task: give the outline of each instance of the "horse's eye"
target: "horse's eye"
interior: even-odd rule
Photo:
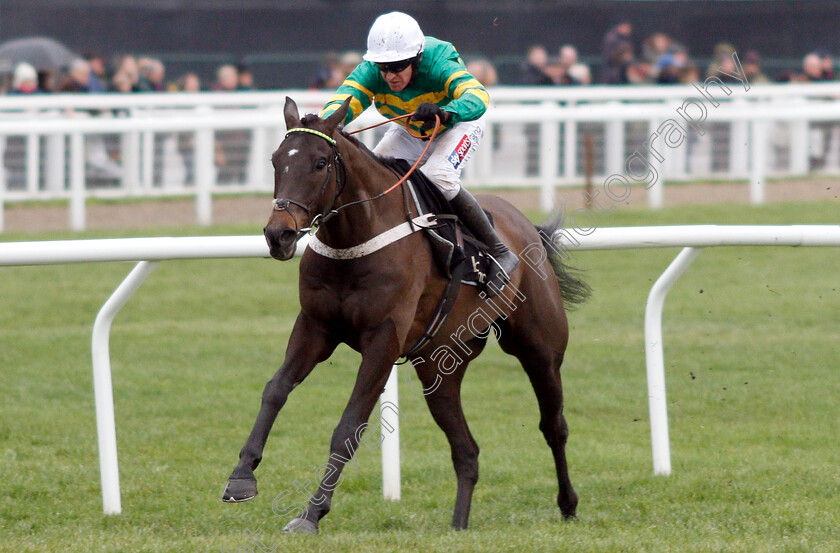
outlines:
[[[316,171],[320,171],[324,169],[327,165],[327,164],[326,160],[322,159],[316,162],[315,169]]]

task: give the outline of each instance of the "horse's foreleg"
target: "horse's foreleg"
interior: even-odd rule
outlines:
[[[329,512],[334,491],[339,487],[343,479],[341,473],[346,463],[350,462],[361,443],[363,447],[370,449],[379,445],[375,439],[378,435],[377,429],[368,429],[367,422],[378,398],[382,393],[393,363],[399,355],[398,347],[392,325],[366,334],[361,343],[362,361],[351,396],[331,439],[330,454],[326,464],[320,466],[318,470],[318,488],[311,497],[306,512],[286,525],[283,530],[287,532],[317,533],[319,520]],[[365,431],[376,433],[368,436]]]
[[[263,392],[260,410],[253,428],[239,455],[239,462],[233,471],[223,494],[223,500],[227,502],[236,502],[251,499],[257,495],[257,486],[254,471],[261,461],[263,450],[269,434],[278,413],[285,403],[291,390],[304,380],[318,362],[322,361],[330,355],[336,346],[336,342],[326,334],[310,319],[301,313],[297,319],[290,338],[283,364],[266,385]]]

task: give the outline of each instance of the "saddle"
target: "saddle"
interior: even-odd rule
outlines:
[[[449,202],[435,185],[419,170],[415,170],[407,182],[408,192],[417,211],[415,215],[434,214],[435,225],[423,228],[424,233],[430,243],[435,263],[444,275],[450,279],[457,278],[461,284],[484,288],[491,261],[487,246],[477,239],[467,227],[463,225],[454,212]],[[405,160],[395,160],[396,169],[404,175],[411,167]],[[489,220],[493,225],[493,215],[485,210]]]

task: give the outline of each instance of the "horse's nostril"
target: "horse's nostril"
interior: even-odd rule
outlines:
[[[282,229],[270,228],[266,226],[263,231],[266,238],[272,242],[279,244],[287,243],[296,239],[296,232],[292,229]]]

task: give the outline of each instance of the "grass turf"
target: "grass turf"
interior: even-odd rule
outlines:
[[[481,471],[468,532],[448,530],[455,487],[448,447],[419,396],[401,387],[402,501],[382,500],[378,451],[358,453],[358,467],[349,467],[318,538],[281,535],[285,519],[272,513],[272,500],[313,476],[327,455],[329,439],[351,389],[360,356],[343,347],[294,391],[277,421],[258,472],[261,494],[248,504],[222,504],[221,490],[256,414],[262,387],[281,360],[297,307],[297,264],[262,260],[163,262],[115,320],[111,341],[123,511],[120,516],[102,516],[89,350],[91,325],[98,309],[132,266],[124,263],[0,269],[3,308],[0,312],[0,455],[4,483],[0,503],[1,551],[261,551],[251,536],[275,551],[369,551],[834,552],[840,548],[839,381],[836,370],[840,295],[838,251],[832,248],[738,248],[705,250],[668,295],[664,322],[673,476],[652,476],[644,369],[643,310],[648,289],[678,250],[576,252],[572,257],[594,289],[593,299],[570,314],[571,338],[563,373],[571,436],[568,449],[571,477],[581,498],[578,522],[564,523],[554,502],[556,487],[550,453],[537,429],[538,410],[527,380],[514,359],[491,347],[469,369],[464,386],[465,411],[481,450]],[[598,222],[602,225],[709,223],[740,224],[837,223],[835,203],[669,208],[657,212],[620,210]],[[259,232],[258,225],[142,232],[136,234],[235,234]],[[5,235],[4,239],[53,239],[55,235]]]

